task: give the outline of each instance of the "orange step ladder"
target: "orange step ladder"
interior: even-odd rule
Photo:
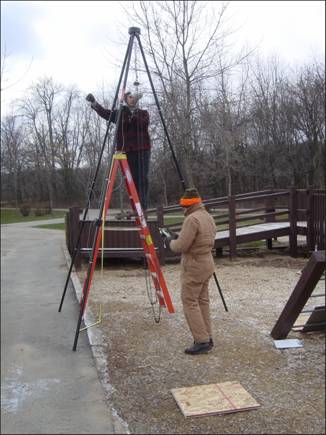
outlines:
[[[115,152],[113,155],[112,164],[107,182],[105,198],[102,213],[102,219],[98,221],[97,231],[95,235],[96,239],[92,253],[92,257],[89,262],[88,268],[83,287],[82,295],[80,303],[80,312],[74,341],[73,350],[76,350],[81,323],[86,306],[88,297],[101,243],[103,239],[103,232],[105,221],[111,200],[115,181],[118,169],[120,168],[124,177],[131,204],[136,216],[135,223],[139,229],[140,238],[149,270],[155,287],[155,291],[161,307],[166,307],[169,313],[175,312],[159,262],[152,239],[140,202],[139,197],[130,170],[126,154],[122,152]]]

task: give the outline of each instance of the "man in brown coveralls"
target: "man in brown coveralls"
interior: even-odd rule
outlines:
[[[216,227],[214,219],[207,211],[198,193],[197,189],[191,188],[185,191],[184,195],[180,200],[180,204],[184,209],[185,219],[177,239],[172,237],[167,238],[166,243],[172,251],[182,254],[181,259],[181,296],[185,317],[194,339],[194,344],[185,350],[185,353],[193,355],[207,352],[212,349],[213,345],[211,325],[208,286],[215,269],[212,251],[214,244],[216,232]]]

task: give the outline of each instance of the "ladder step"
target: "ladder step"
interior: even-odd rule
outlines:
[[[144,249],[142,248],[104,248],[104,252],[111,252],[109,251],[116,252],[120,251],[125,252],[130,252],[128,251],[135,252],[144,252]],[[82,248],[78,251],[87,252],[92,251],[92,248]],[[155,247],[155,250],[158,251],[159,247]],[[147,257],[148,255],[151,260],[150,254],[146,254]],[[99,248],[99,251],[102,251],[102,248]]]
[[[118,231],[129,232],[127,231],[135,232],[139,231],[139,229],[135,227],[126,227],[120,226],[122,227],[116,226],[118,227],[109,226],[105,226],[104,229],[106,231]]]

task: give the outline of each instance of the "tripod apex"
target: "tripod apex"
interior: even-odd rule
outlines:
[[[140,28],[136,27],[130,27],[128,32],[130,35],[133,34],[140,34],[141,32],[140,33]]]

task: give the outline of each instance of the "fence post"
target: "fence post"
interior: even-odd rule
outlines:
[[[234,258],[236,255],[236,215],[235,196],[231,194],[228,198],[229,216],[229,237],[230,259]]]
[[[68,208],[68,211],[65,216],[65,236],[66,246],[69,252],[70,255],[71,253],[71,246],[70,229],[70,211]]]
[[[275,200],[274,196],[273,198],[268,197],[266,200],[265,207],[265,213],[275,213]],[[270,215],[266,216],[265,217],[265,222],[274,222],[275,220],[275,215],[269,216]],[[272,238],[268,239],[266,239],[266,245],[267,249],[272,250]],[[273,189],[272,187],[270,193],[273,193]]]
[[[310,252],[314,251],[315,242],[314,237],[314,215],[313,196],[313,192],[311,188],[310,188],[306,190],[307,194],[307,205],[306,209],[307,227],[307,247]]]
[[[289,207],[290,229],[289,241],[290,249],[290,254],[293,258],[297,256],[297,192],[294,186],[290,188]]]
[[[70,207],[69,210],[70,241],[71,247],[71,254],[72,256],[73,252],[77,247],[77,243],[80,227],[80,219],[79,221],[80,208],[78,207]],[[74,265],[77,270],[81,267],[81,256],[79,251],[76,255]],[[81,242],[79,248],[82,246]]]
[[[159,205],[161,206],[158,206],[156,210],[157,210],[157,223],[159,228],[165,227],[164,226],[164,215],[163,206]]]

